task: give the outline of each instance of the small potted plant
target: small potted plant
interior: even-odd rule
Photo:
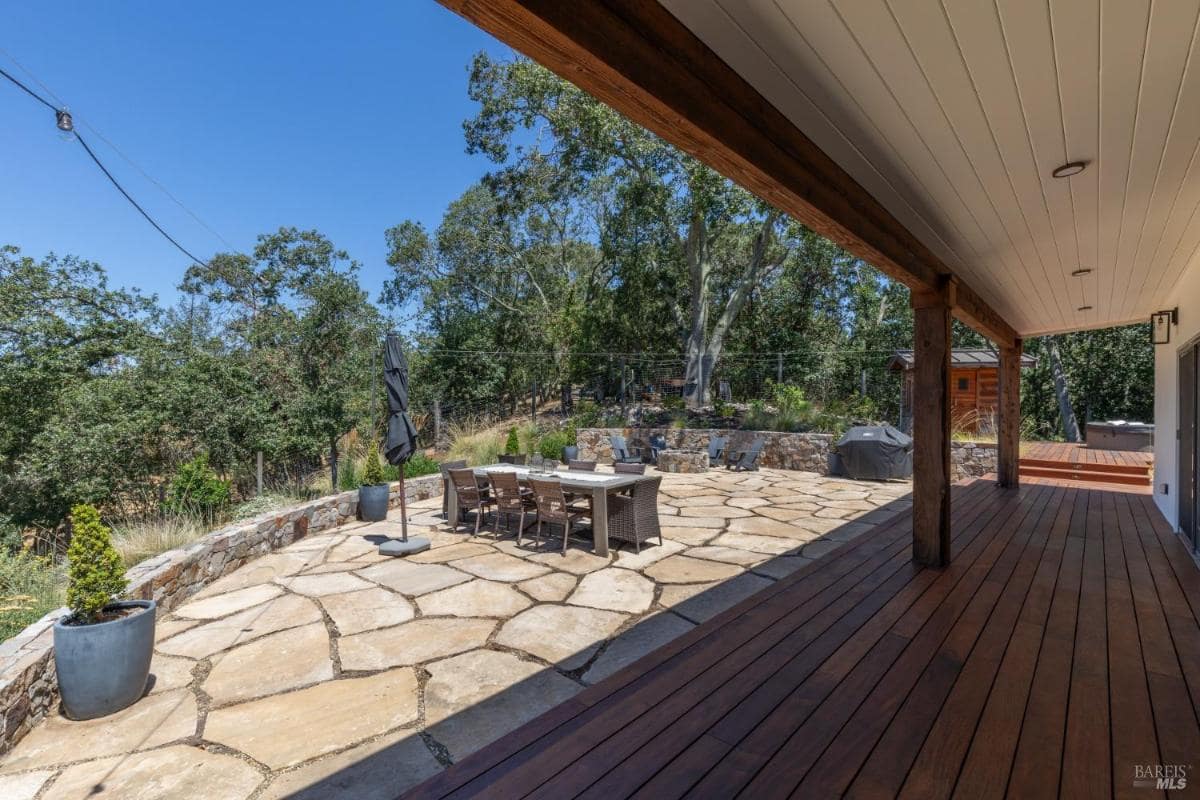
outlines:
[[[83,720],[106,716],[129,706],[142,696],[148,679],[155,637],[155,602],[151,600],[114,600],[127,586],[121,557],[113,545],[109,529],[101,523],[97,510],[89,505],[77,505],[71,511],[72,537],[68,552],[68,578],[67,601],[71,613],[54,625],[54,652],[58,683],[64,711],[70,719]]]
[[[362,475],[362,484],[359,489],[359,499],[358,506],[360,519],[364,521],[381,521],[387,518],[389,503],[389,485],[385,480],[382,465],[377,451],[373,447],[365,463]]]

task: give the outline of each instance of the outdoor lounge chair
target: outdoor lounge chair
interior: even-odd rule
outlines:
[[[726,465],[728,469],[736,471],[749,471],[758,469],[757,462],[765,444],[764,440],[760,438],[755,438],[748,449],[737,451],[731,451]]]
[[[586,508],[572,505],[568,502],[560,481],[530,478],[529,482],[533,490],[535,504],[537,525],[535,539],[539,546],[541,541],[541,530],[543,523],[561,525],[563,529],[563,553],[565,554],[572,529],[578,520],[590,514]]]
[[[728,440],[724,437],[712,436],[709,441],[707,450],[708,450],[709,461],[710,465],[719,464],[724,455]]]
[[[632,542],[635,546],[635,552],[640,552],[640,543],[657,536],[660,546],[663,542],[657,508],[658,500],[658,491],[662,480],[661,476],[652,476],[640,480],[633,486],[630,495],[614,495],[609,498],[609,523],[608,534],[611,539]]]
[[[490,476],[492,489],[496,504],[494,528],[494,534],[498,536],[501,516],[511,518],[512,515],[519,515],[517,531],[517,544],[520,544],[521,536],[527,526],[525,520],[526,513],[532,515],[529,524],[533,524],[533,517],[536,513],[536,507],[531,490],[521,488],[516,473],[512,472],[495,471]]]
[[[467,466],[467,462],[463,459],[458,461],[444,462],[440,464],[440,468],[443,486],[442,501],[442,515],[444,519],[448,517],[448,497],[451,490],[450,477],[450,471],[454,469],[460,469]]]
[[[635,454],[629,447],[627,442],[624,436],[612,435],[610,438],[614,464],[627,463],[641,463],[643,460],[640,455]]]
[[[652,434],[649,439],[650,463],[657,464],[658,454],[663,450],[668,449],[668,445],[664,436],[660,434]]]
[[[618,462],[614,464],[614,472],[618,474],[632,474],[643,475],[646,469],[646,465],[642,463],[624,463]]]
[[[457,496],[460,519],[452,520],[452,528],[456,531],[464,511],[473,510],[476,515],[474,535],[478,535],[483,517],[487,510],[495,505],[495,500],[487,489],[481,487],[477,481],[474,471],[468,468],[450,470],[450,479]]]

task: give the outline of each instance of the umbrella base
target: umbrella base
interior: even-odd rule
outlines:
[[[413,537],[406,541],[391,539],[379,545],[378,550],[381,555],[395,556],[397,557],[419,553],[429,549],[430,545],[429,539],[422,537]]]

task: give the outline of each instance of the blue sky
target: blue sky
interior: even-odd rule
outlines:
[[[263,3],[245,2],[166,3],[149,1],[105,3],[56,0],[44,3],[5,3],[0,9],[0,46],[55,92],[81,121],[87,121],[235,247],[248,251],[258,234],[286,225],[319,229],[364,265],[359,280],[375,299],[386,275],[384,229],[408,217],[435,228],[446,205],[490,167],[484,157],[465,155],[460,123],[474,111],[465,91],[470,56],[480,50],[508,56],[508,48],[431,0]],[[0,100],[0,243],[16,244],[30,256],[73,253],[103,264],[115,285],[136,286],[171,304],[188,259],[159,236],[102,176],[77,143],[60,140],[50,111],[2,80]],[[122,183],[176,239],[202,259],[227,248],[81,124],[81,132]],[[0,65],[20,79],[28,78],[1,52]]]

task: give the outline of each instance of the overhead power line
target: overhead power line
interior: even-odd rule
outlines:
[[[90,158],[125,199],[168,241],[178,250],[198,265],[204,266],[205,262],[194,255],[184,247],[161,226],[129,193],[102,162],[75,127],[73,119],[65,107],[57,106],[36,92],[4,69],[0,67],[0,74],[37,101],[54,111],[56,115],[56,124],[59,129],[72,134]]]

